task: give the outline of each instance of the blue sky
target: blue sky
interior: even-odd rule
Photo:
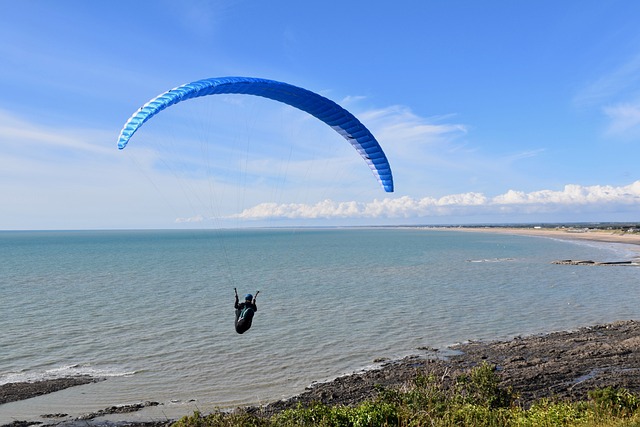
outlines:
[[[633,1],[336,1],[310,2],[288,1],[19,1],[0,1],[0,229],[164,228],[275,225],[352,225],[551,222],[556,221],[639,221],[640,197],[640,3]],[[334,100],[357,116],[375,135],[392,163],[396,192],[384,194],[358,154],[333,130],[286,105],[247,96],[214,96],[173,106],[147,123],[122,152],[116,149],[117,136],[125,121],[145,102],[170,88],[199,79],[223,76],[263,77],[304,87]]]

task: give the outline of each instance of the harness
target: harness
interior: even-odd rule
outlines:
[[[244,307],[242,310],[238,319],[240,321],[245,319],[246,316],[249,319],[253,317],[253,309],[249,307]]]

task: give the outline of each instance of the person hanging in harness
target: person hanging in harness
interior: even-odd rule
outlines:
[[[242,334],[251,328],[253,316],[257,310],[256,302],[256,298],[259,293],[257,290],[255,297],[250,294],[245,295],[245,301],[240,304],[236,287],[234,288],[235,294],[235,329],[238,334]]]

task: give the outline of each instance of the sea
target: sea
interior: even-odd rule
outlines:
[[[152,401],[161,404],[133,413],[94,418],[89,423],[175,419],[196,411],[207,412],[247,405],[262,405],[298,394],[314,384],[377,366],[378,361],[425,354],[425,348],[445,350],[452,344],[473,340],[499,340],[617,321],[640,318],[640,268],[629,266],[576,266],[551,264],[556,259],[619,261],[637,257],[637,246],[430,228],[299,228],[293,229],[93,231],[0,231],[0,384],[84,375],[106,380],[0,406],[0,425],[23,419],[58,423],[112,406]],[[234,287],[240,295],[259,292],[253,327],[241,336],[234,331]]]

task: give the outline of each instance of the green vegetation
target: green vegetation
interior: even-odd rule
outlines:
[[[464,375],[457,377],[451,386],[445,387],[442,382],[432,376],[418,375],[411,387],[402,390],[380,389],[376,399],[366,401],[353,407],[339,405],[331,406],[318,403],[311,406],[287,410],[268,418],[247,414],[231,414],[219,412],[206,416],[196,413],[180,420],[172,427],[209,427],[226,426],[230,427],[315,426],[363,427],[368,426],[470,426],[505,427],[512,426],[525,427],[548,426],[615,427],[640,427],[640,397],[622,389],[611,388],[599,389],[590,392],[586,401],[574,402],[543,400],[526,409],[517,405],[517,396],[510,390],[499,387],[499,379],[492,366],[485,364]]]

